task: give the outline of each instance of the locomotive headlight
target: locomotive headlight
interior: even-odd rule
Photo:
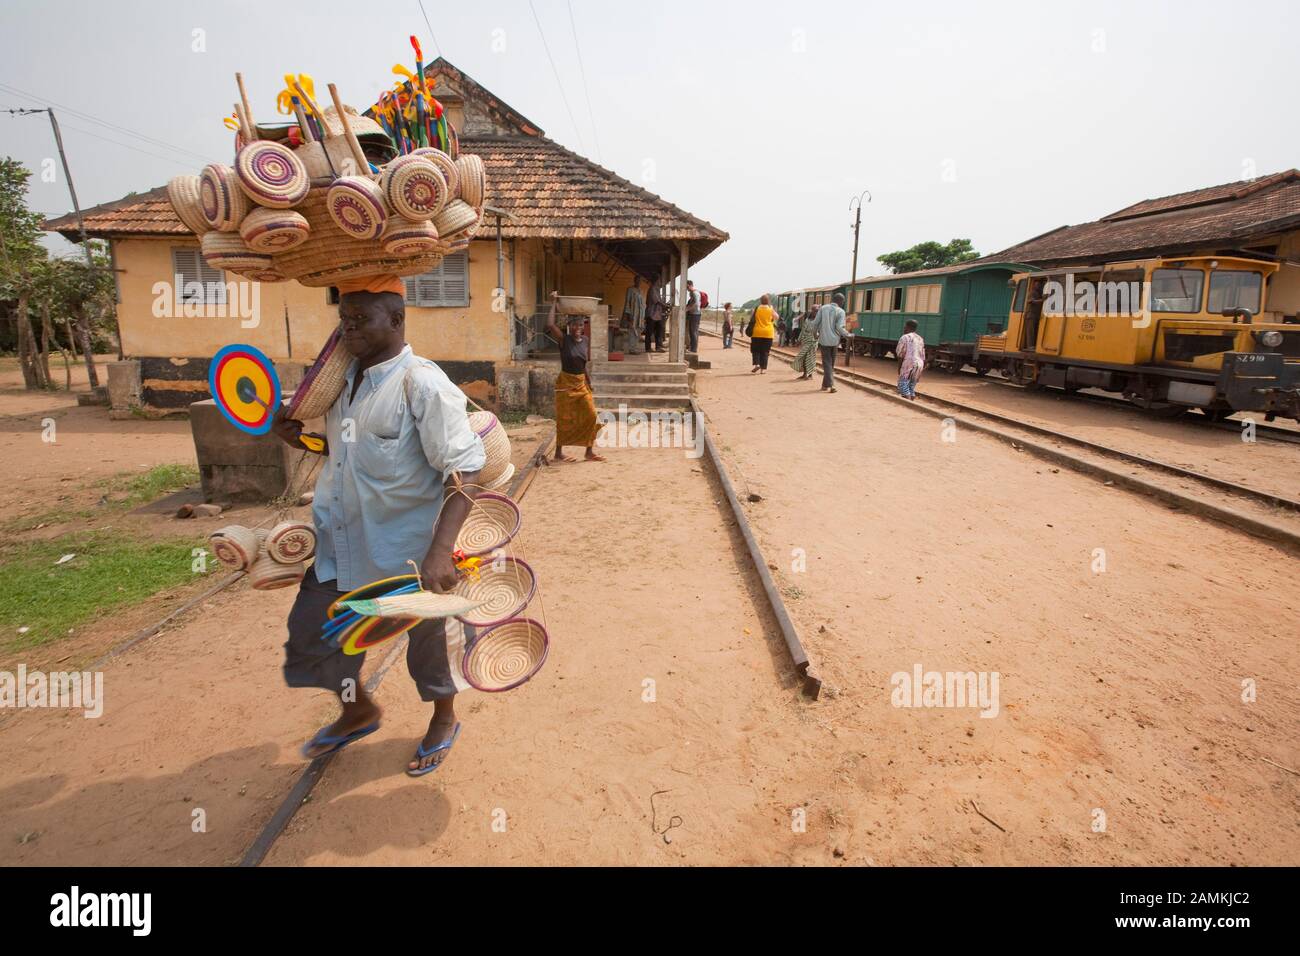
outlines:
[[[1283,342],[1283,335],[1280,331],[1274,330],[1267,330],[1256,333],[1257,341],[1266,348],[1275,349],[1281,346]]]

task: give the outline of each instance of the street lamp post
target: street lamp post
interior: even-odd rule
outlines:
[[[848,304],[850,316],[854,314],[854,305],[856,297],[856,271],[858,255],[861,217],[861,209],[864,195],[868,204],[872,198],[870,192],[864,189],[862,193],[850,200],[849,209],[855,212],[855,219],[853,227],[854,235],[851,280],[848,292]],[[851,365],[851,358],[853,349],[851,337],[846,343],[846,354],[845,358],[846,366]],[[851,336],[854,329],[849,329]]]

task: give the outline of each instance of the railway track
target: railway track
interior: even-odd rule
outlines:
[[[918,402],[929,406],[951,409],[1024,432],[1048,438],[1055,442],[1193,482],[1220,492],[1226,492],[1266,506],[1300,513],[1300,501],[1144,456],[1103,445],[1046,427],[1032,424],[995,412],[951,400],[926,395],[918,397]],[[897,392],[895,383],[874,378],[854,369],[836,367],[836,376],[868,389],[892,396]],[[771,351],[792,359],[796,353],[783,348]]]

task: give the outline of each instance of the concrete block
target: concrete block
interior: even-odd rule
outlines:
[[[272,434],[253,436],[233,427],[218,411],[213,400],[192,403],[189,408],[191,426],[205,500],[268,501],[283,494],[293,465],[292,450]]]
[[[559,372],[558,365],[553,367],[533,368],[529,370],[528,389],[528,409],[541,414],[550,416],[554,414],[555,398],[555,381]]]
[[[108,381],[107,386],[110,406],[119,411],[141,406],[141,368],[139,360],[127,360],[108,363]]]
[[[501,411],[523,411],[529,407],[530,371],[526,366],[511,366],[503,365],[498,367],[496,372],[498,401]]]

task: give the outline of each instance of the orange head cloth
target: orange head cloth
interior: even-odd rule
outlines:
[[[340,296],[357,292],[367,292],[374,293],[391,292],[405,297],[406,291],[404,279],[392,274],[380,274],[341,280],[336,285]]]

